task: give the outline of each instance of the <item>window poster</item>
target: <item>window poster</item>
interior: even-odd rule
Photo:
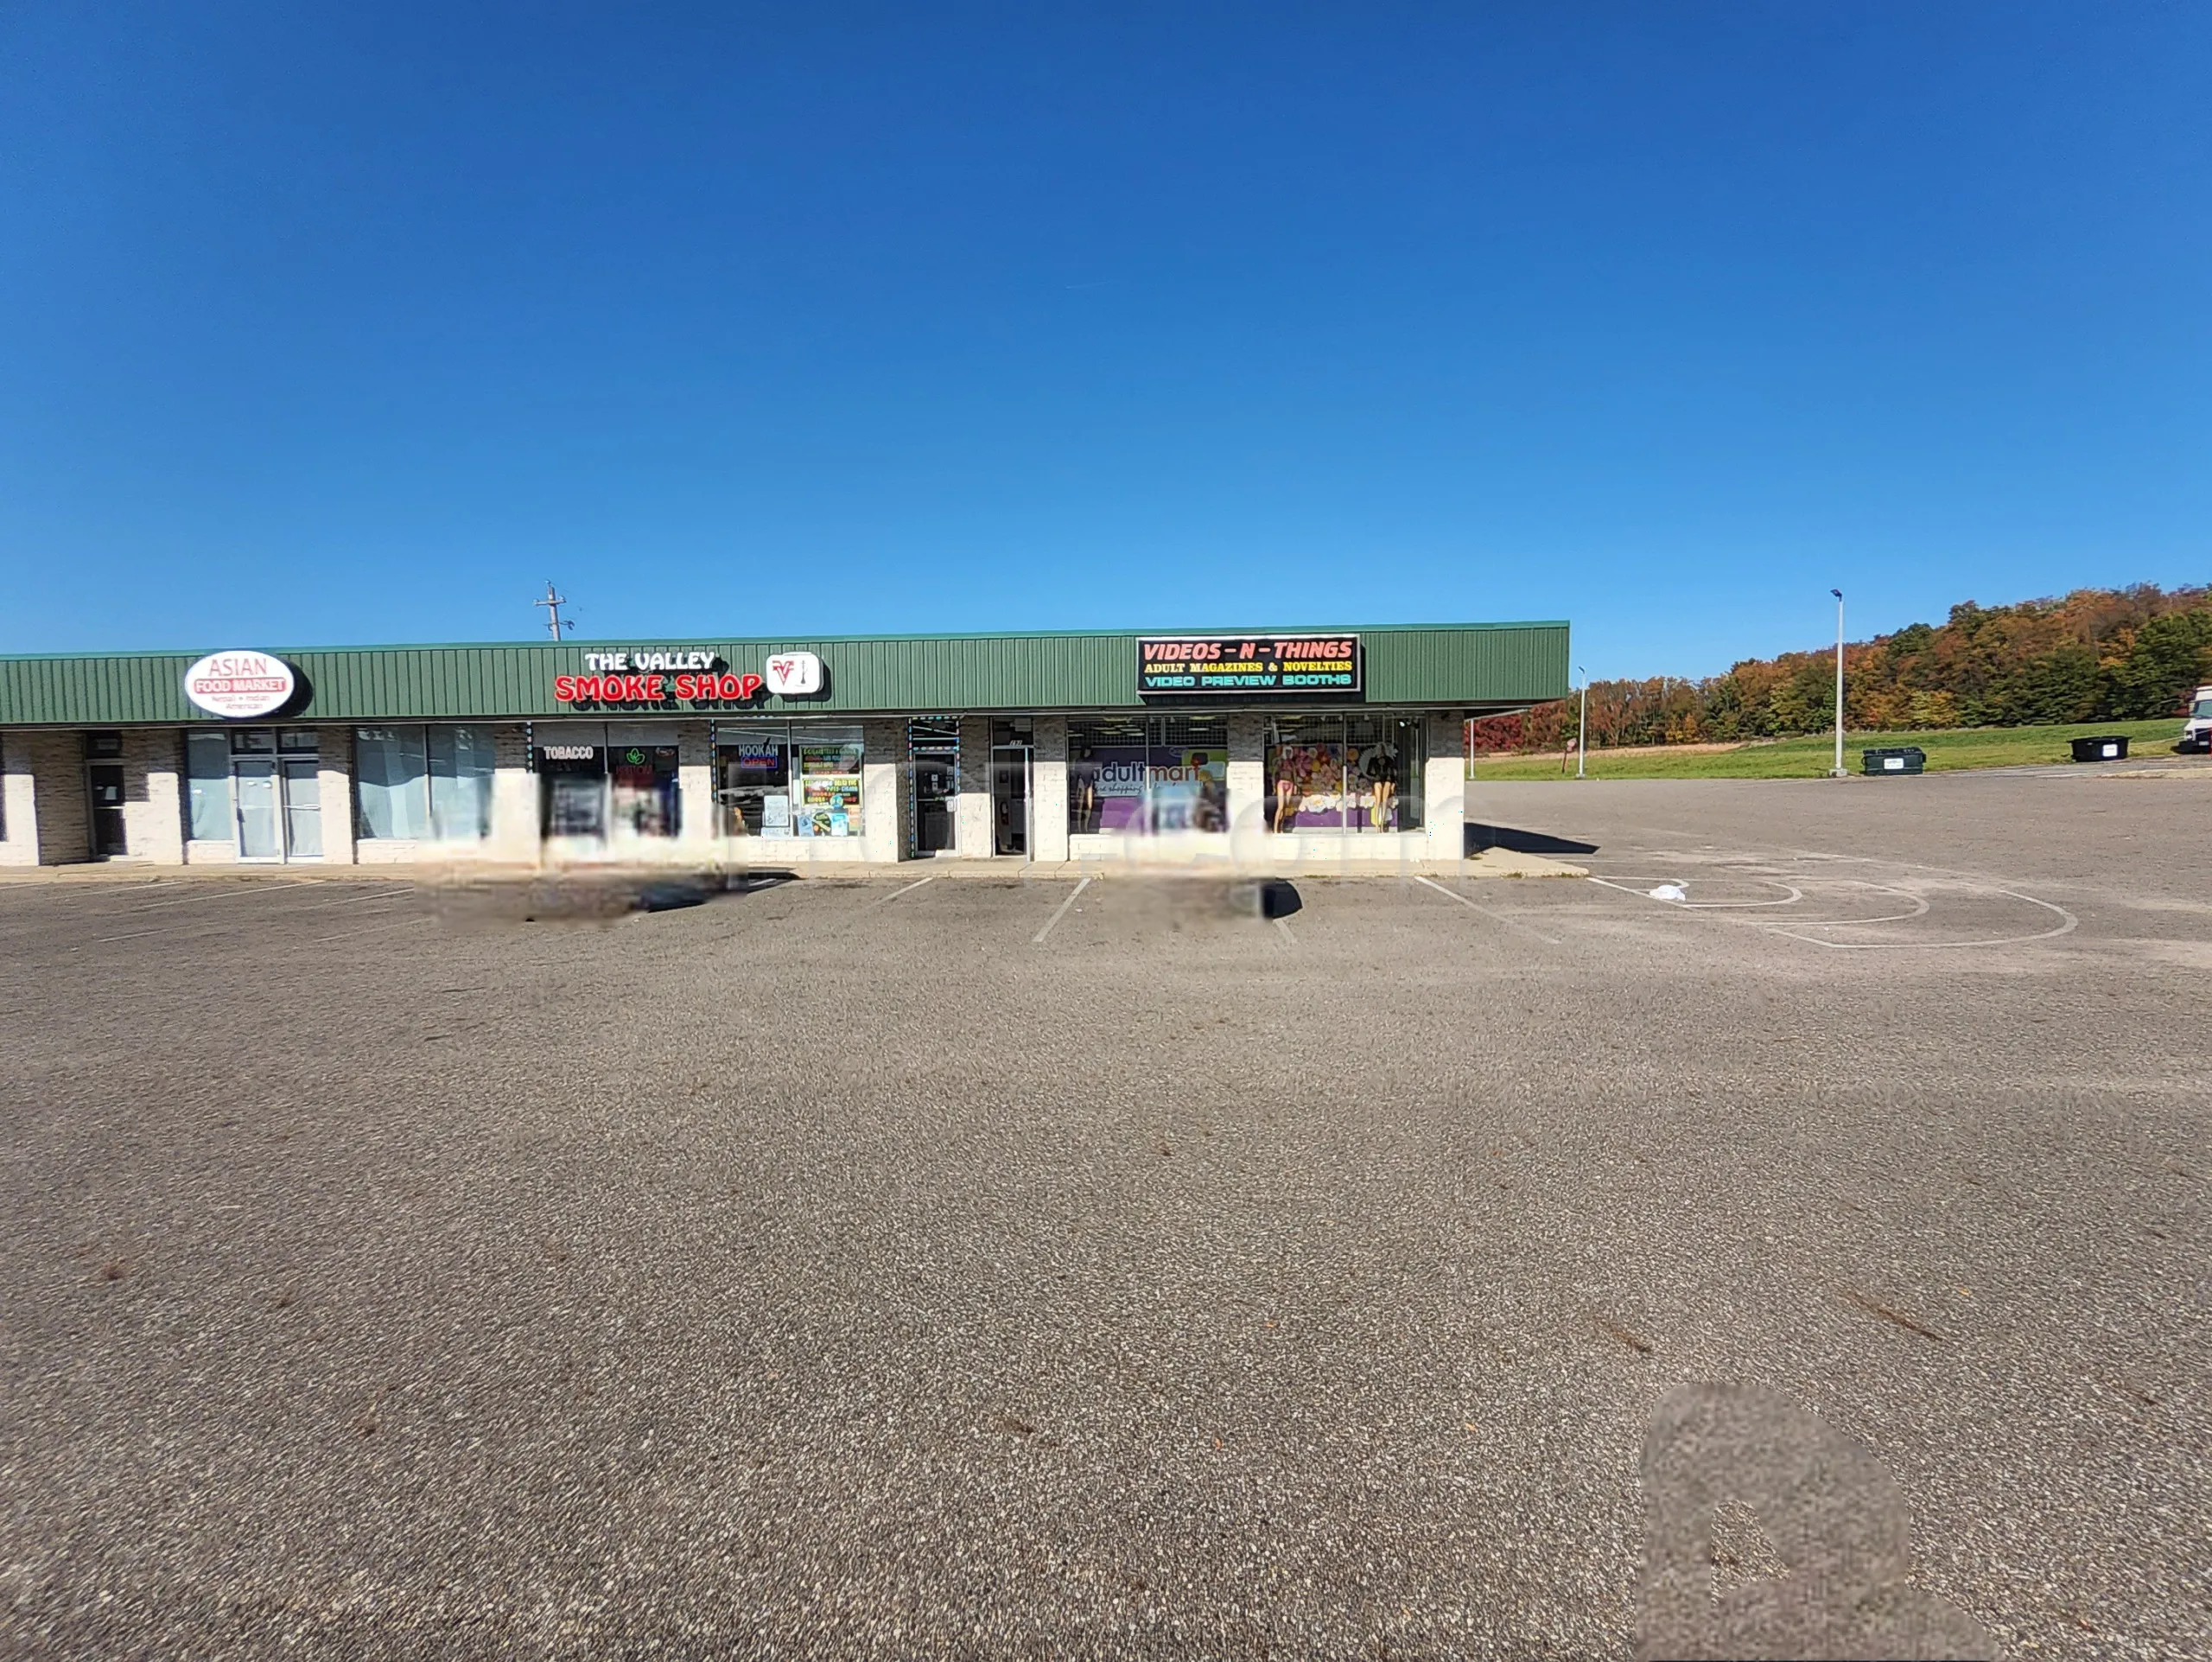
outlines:
[[[1218,831],[1227,830],[1227,753],[1224,748],[1151,748],[1142,746],[1110,746],[1094,748],[1084,767],[1082,786],[1096,812],[1084,816],[1097,831],[1141,834],[1185,830]]]
[[[794,832],[804,837],[856,837],[861,834],[861,748],[858,743],[800,744],[800,795]]]

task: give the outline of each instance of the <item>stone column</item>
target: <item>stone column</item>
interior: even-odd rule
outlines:
[[[35,782],[29,761],[28,735],[0,732],[0,865],[25,866],[38,864],[38,820]]]
[[[1431,712],[1426,718],[1427,743],[1423,763],[1423,809],[1429,861],[1456,863],[1465,857],[1465,723],[1456,712]]]
[[[709,723],[703,720],[682,723],[677,728],[680,813],[679,847],[687,856],[701,860],[711,859],[718,850],[721,828],[714,792],[714,768]]]
[[[182,736],[176,729],[130,729],[124,735],[125,837],[130,856],[156,864],[181,865],[184,860],[184,824],[181,785]]]
[[[327,726],[318,729],[318,778],[322,863],[350,865],[358,862],[353,783],[354,771],[354,733],[352,727]]]
[[[868,862],[890,863],[904,859],[910,842],[911,797],[908,776],[910,767],[906,724],[903,719],[887,718],[863,722],[863,840]]]
[[[1039,863],[1064,863],[1069,857],[1068,721],[1064,717],[1039,717],[1034,722],[1031,858]]]
[[[1266,716],[1257,712],[1232,714],[1228,718],[1229,757],[1227,776],[1229,823],[1231,833],[1240,840],[1267,833],[1268,802],[1265,770]]]
[[[535,863],[541,854],[539,780],[530,766],[527,729],[518,723],[497,727],[493,738],[494,768],[490,836],[485,853],[501,862]]]
[[[990,747],[991,722],[988,716],[965,716],[959,718],[959,751],[955,812],[955,855],[963,858],[988,858],[995,852],[995,819],[991,791]]]

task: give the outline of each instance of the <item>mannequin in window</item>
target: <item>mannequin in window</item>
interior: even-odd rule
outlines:
[[[1097,799],[1097,766],[1088,744],[1077,748],[1074,769],[1074,788],[1075,825],[1079,833],[1087,834],[1096,831]]]
[[[1277,749],[1276,774],[1273,829],[1278,835],[1294,828],[1302,793],[1297,777],[1298,768],[1295,748],[1289,746],[1279,746]]]
[[[1379,831],[1391,827],[1395,814],[1395,801],[1399,772],[1397,748],[1386,739],[1370,748],[1363,767],[1369,785],[1369,808],[1371,828]]]

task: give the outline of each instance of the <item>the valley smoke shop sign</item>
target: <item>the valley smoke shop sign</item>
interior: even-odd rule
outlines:
[[[1140,638],[1139,694],[1358,692],[1362,686],[1360,643],[1357,634],[1322,636],[1230,636]]]
[[[767,659],[765,673],[733,672],[718,652],[710,649],[658,648],[586,653],[587,674],[556,676],[553,686],[556,701],[568,704],[653,704],[677,702],[712,705],[746,704],[756,699],[764,689],[780,697],[803,697],[821,691],[823,678],[820,657],[810,652],[779,653]]]
[[[213,715],[228,718],[248,718],[268,715],[282,708],[292,697],[297,685],[291,666],[272,654],[248,650],[233,650],[210,654],[194,663],[183,674],[182,685],[186,697],[195,706]]]

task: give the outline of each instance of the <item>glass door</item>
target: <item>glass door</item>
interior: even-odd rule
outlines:
[[[124,770],[121,762],[94,762],[88,765],[87,771],[91,806],[92,857],[105,860],[127,852],[124,806]]]
[[[84,733],[83,738],[89,818],[90,857],[99,861],[127,853],[124,804],[124,774],[122,762],[123,736],[119,730]]]
[[[287,853],[290,858],[319,858],[321,855],[320,784],[317,761],[288,758],[282,763]]]
[[[956,802],[958,791],[958,723],[955,718],[917,718],[909,722],[912,802],[911,851],[920,856],[953,850],[956,841]]]
[[[957,755],[918,750],[913,756],[914,836],[915,852],[925,855],[950,851],[955,847],[955,807],[957,767]]]
[[[994,819],[994,853],[1029,858],[1031,847],[1032,748],[1025,745],[996,745],[991,751],[991,784]]]
[[[321,857],[319,736],[313,729],[236,728],[227,732],[232,805],[240,860],[277,862]],[[216,803],[195,773],[194,820],[196,835],[201,828],[201,811],[217,812]],[[203,767],[206,758],[194,751],[194,767]]]
[[[236,756],[233,761],[240,856],[242,859],[278,861],[283,857],[279,812],[276,765],[273,759],[256,756]]]

